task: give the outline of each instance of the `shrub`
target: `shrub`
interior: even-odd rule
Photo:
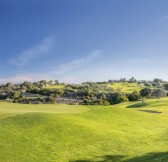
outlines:
[[[166,95],[165,90],[162,88],[157,88],[159,89],[154,89],[152,93],[152,96],[158,98],[167,96]]]
[[[139,99],[140,97],[140,95],[138,91],[133,91],[132,93],[127,95],[128,96],[128,100],[131,101],[135,101]]]
[[[103,106],[110,106],[110,102],[109,102],[105,100],[100,100],[99,104]]]
[[[54,97],[50,96],[46,98],[46,101],[51,103],[55,103],[56,101],[56,99]]]
[[[112,104],[116,104],[124,102],[127,102],[128,100],[128,99],[123,93],[117,92],[118,93],[113,93],[109,94],[108,99],[108,101]]]

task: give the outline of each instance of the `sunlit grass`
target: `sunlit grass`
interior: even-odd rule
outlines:
[[[107,85],[112,88],[116,91],[120,91],[126,93],[130,93],[134,91],[134,90],[139,91],[141,90],[139,89],[143,88],[137,83],[130,83],[127,82],[123,83],[112,83]]]
[[[106,159],[110,161],[123,161],[147,161],[151,162],[155,161],[156,156],[147,156],[148,154],[153,152],[157,153],[157,161],[161,161],[167,156],[159,152],[168,152],[168,114],[166,114],[168,107],[168,98],[162,99],[146,100],[144,105],[140,102],[124,103],[116,105],[104,107],[105,106],[89,106],[48,104],[44,105],[31,105],[15,104],[0,102],[0,162],[21,162],[25,161],[38,162],[66,162],[78,160],[83,160],[92,161]],[[157,110],[163,112],[159,114],[149,113],[138,111],[143,109]],[[139,109],[137,106],[139,103]]]
[[[65,87],[66,86],[60,85],[49,85],[51,86],[47,86],[46,89],[61,89]]]

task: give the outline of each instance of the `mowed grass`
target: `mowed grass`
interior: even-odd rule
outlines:
[[[88,106],[54,105],[29,105],[13,104],[1,102],[0,107],[0,162],[92,162],[96,161],[101,162],[114,162],[118,161],[131,162],[164,162],[168,161],[168,114],[166,114],[168,107],[168,98],[165,99],[149,100],[142,106],[140,102],[124,103],[116,105],[104,107],[102,106]],[[163,112],[159,114],[138,111],[143,109],[157,110]]]
[[[72,113],[78,113],[86,111],[88,111],[88,107],[86,106],[82,106],[74,105],[58,104],[26,104],[19,104],[3,102],[0,102],[0,113],[31,113],[35,112],[44,113]]]
[[[135,102],[135,103],[128,106],[128,108],[134,108],[138,110],[152,110],[164,113],[164,114],[168,114],[168,98],[166,97],[167,98],[155,99],[147,99],[144,103],[140,102]]]
[[[116,91],[120,91],[126,93],[132,93],[134,90],[139,91],[141,91],[139,90],[143,87],[139,87],[141,86],[137,83],[130,83],[127,82],[123,83],[112,83],[107,85],[112,88]]]

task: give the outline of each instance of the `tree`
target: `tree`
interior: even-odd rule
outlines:
[[[50,96],[46,98],[47,101],[51,103],[55,103],[56,101],[56,99],[54,97]]]
[[[133,83],[136,82],[136,78],[132,77],[129,79],[129,83]]]
[[[159,89],[154,89],[152,93],[152,96],[159,98],[161,97],[165,97],[166,95],[165,90],[162,88],[157,88]]]
[[[12,83],[10,82],[9,81],[6,85],[6,87],[12,87]]]
[[[156,78],[153,80],[155,83],[162,83],[164,81],[162,79]]]
[[[52,85],[53,83],[53,81],[51,80],[47,82],[49,83],[47,84]]]
[[[108,101],[112,104],[116,104],[124,102],[127,102],[128,101],[128,97],[127,99],[126,97],[123,93],[117,92],[115,93],[113,93],[109,94],[108,99]]]
[[[106,100],[107,98],[105,94],[101,94],[101,98],[102,100]]]
[[[22,85],[22,87],[26,87],[28,89],[32,89],[33,86],[31,82],[25,81]]]
[[[164,84],[165,91],[166,90],[168,90],[168,83]]]
[[[129,101],[135,101],[139,99],[140,97],[140,95],[138,91],[134,91],[130,94],[128,94],[128,97]]]
[[[41,80],[40,83],[42,86],[46,86],[47,85],[47,81],[45,80]]]
[[[55,85],[59,85],[60,84],[58,80],[55,80]]]
[[[120,82],[126,82],[127,81],[126,78],[122,78],[121,77]]]
[[[140,91],[140,95],[142,98],[142,102],[144,102],[144,98],[150,95],[152,91],[151,90],[150,88],[145,88]]]

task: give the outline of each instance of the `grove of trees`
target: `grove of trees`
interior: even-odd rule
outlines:
[[[122,78],[119,80],[110,80],[107,82],[87,82],[80,84],[69,84],[61,83],[57,80],[54,81],[50,80],[51,81],[42,80],[38,82],[33,83],[26,81],[20,84],[16,84],[8,83],[0,85],[0,100],[5,100],[10,102],[19,103],[23,103],[27,104],[31,103],[36,104],[43,103],[43,104],[47,103],[51,103],[60,102],[65,98],[67,103],[76,104],[76,103],[80,104],[95,105],[103,105],[107,106],[109,105],[116,104],[129,101],[136,101],[141,99],[143,103],[145,98],[159,98],[167,96],[168,87],[168,83],[160,79],[155,79],[152,81],[143,81],[145,80],[138,81],[133,77],[128,80]],[[108,84],[115,83],[137,83],[141,89],[140,91],[135,90],[131,93],[129,93],[118,91],[108,86]],[[54,88],[46,88],[52,86]],[[56,88],[60,86],[62,88]]]

